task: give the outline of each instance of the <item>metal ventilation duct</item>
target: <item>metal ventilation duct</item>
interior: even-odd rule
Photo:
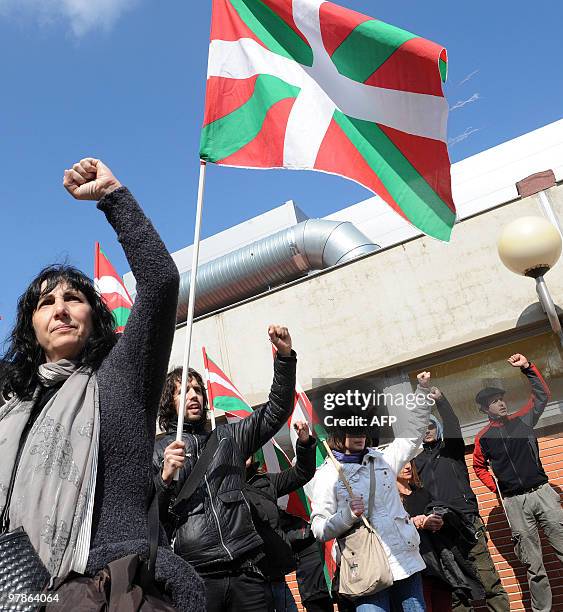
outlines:
[[[207,263],[198,268],[197,278],[195,315],[199,316],[258,294],[306,275],[311,271],[323,269],[352,260],[360,256],[377,251],[380,247],[372,242],[350,222],[311,219],[278,232]],[[190,280],[190,271],[181,274],[177,317],[177,323],[186,321]]]

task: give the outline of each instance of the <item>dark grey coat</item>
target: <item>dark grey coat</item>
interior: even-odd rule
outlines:
[[[111,561],[128,554],[148,552],[147,506],[158,404],[166,374],[174,331],[179,279],[177,268],[156,231],[128,190],[123,186],[102,199],[98,204],[115,230],[137,281],[137,297],[124,333],[98,370],[101,422],[99,456],[91,547],[86,573],[93,575]],[[179,611],[202,611],[206,608],[203,582],[190,565],[172,553],[169,546],[159,546],[156,569],[157,580],[161,581]]]

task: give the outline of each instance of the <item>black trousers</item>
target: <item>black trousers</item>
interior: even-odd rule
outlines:
[[[254,573],[240,573],[235,575],[203,576],[206,588],[207,612],[273,612],[274,609],[270,586],[263,577]]]

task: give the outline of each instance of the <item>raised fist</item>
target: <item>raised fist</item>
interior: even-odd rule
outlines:
[[[298,436],[299,441],[303,444],[307,444],[309,440],[310,434],[308,423],[304,421],[296,421],[293,426]]]
[[[291,337],[286,327],[274,325],[273,324],[269,326],[268,331],[269,339],[281,356],[287,356],[291,355],[292,345]]]
[[[75,199],[82,200],[99,200],[116,189],[121,187],[121,183],[117,180],[109,168],[99,160],[92,158],[85,158],[74,165],[72,169],[65,170],[64,175],[63,184],[66,189]]]
[[[521,354],[517,353],[518,354],[514,354],[508,358],[508,362],[514,367],[529,367],[529,362],[525,356]]]
[[[434,386],[431,389],[430,394],[429,392],[428,397],[436,401],[440,400],[443,396],[442,393],[439,388],[438,388]]]
[[[431,376],[430,372],[426,371],[424,371],[418,374],[417,375],[417,379],[419,386],[426,389],[430,389],[430,380]]]

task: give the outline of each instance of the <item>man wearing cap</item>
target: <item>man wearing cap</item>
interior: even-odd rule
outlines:
[[[485,592],[488,610],[492,612],[509,612],[510,608],[508,595],[503,587],[488,549],[485,527],[480,516],[476,496],[471,488],[467,466],[465,460],[465,445],[459,420],[452,407],[440,389],[432,387],[429,397],[435,401],[435,406],[443,422],[432,415],[423,441],[423,450],[414,460],[418,472],[424,486],[434,499],[460,513],[475,530],[475,544],[468,555],[474,565]],[[456,612],[467,612],[474,610],[453,594],[452,609]]]
[[[514,367],[519,367],[531,384],[532,392],[529,402],[518,412],[509,415],[504,398],[505,390],[488,386],[475,396],[480,410],[489,416],[489,424],[476,436],[473,459],[475,472],[482,482],[493,492],[497,492],[497,485],[502,498],[505,512],[511,528],[516,554],[526,568],[531,596],[532,611],[537,612],[552,612],[551,590],[542,558],[542,550],[538,530],[539,523],[561,562],[563,562],[563,511],[558,493],[550,485],[539,456],[539,446],[533,429],[541,416],[550,397],[550,392],[538,369],[521,354],[513,354],[507,361]],[[488,470],[490,464],[496,480]]]

